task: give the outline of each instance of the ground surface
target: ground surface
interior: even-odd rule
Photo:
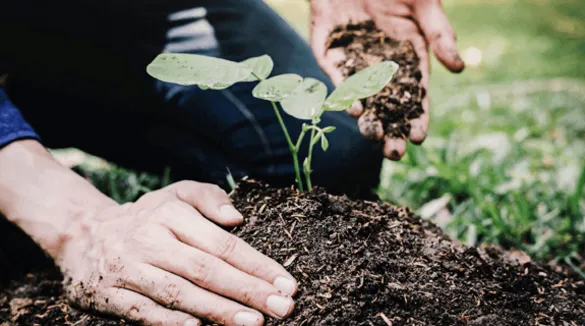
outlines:
[[[267,321],[269,325],[536,325],[585,325],[585,283],[554,272],[542,266],[528,263],[522,266],[511,262],[511,256],[503,255],[495,249],[470,248],[452,242],[432,223],[423,221],[406,209],[375,202],[352,201],[345,197],[331,196],[322,191],[303,196],[290,189],[275,190],[252,182],[243,184],[233,197],[236,206],[248,219],[248,224],[233,231],[256,248],[283,264],[301,283],[295,313],[287,322]],[[10,321],[18,325],[119,325],[118,321],[101,320],[72,310],[60,297],[60,282],[28,277],[25,284],[13,284],[8,291],[0,292],[0,320]]]

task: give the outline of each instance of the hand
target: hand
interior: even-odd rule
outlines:
[[[293,277],[280,265],[213,223],[231,227],[244,221],[241,215],[232,205],[226,193],[215,185],[183,181],[143,196],[137,202],[120,206],[113,205],[103,209],[90,218],[72,227],[75,235],[65,242],[56,260],[65,276],[64,286],[69,299],[80,307],[119,316],[148,325],[200,325],[203,319],[227,325],[262,325],[264,321],[262,313],[279,319],[289,316],[295,304],[291,298],[297,290],[297,284]]]
[[[336,86],[344,80],[342,73],[337,69],[337,63],[344,61],[344,55],[341,51],[326,50],[326,43],[329,35],[335,26],[372,19],[377,26],[392,38],[398,40],[410,40],[413,44],[419,58],[422,75],[421,85],[428,90],[429,78],[429,59],[428,48],[429,44],[438,59],[452,72],[461,72],[464,68],[464,63],[459,56],[456,46],[454,33],[442,8],[440,0],[311,0],[312,24],[311,29],[311,45],[318,61],[322,68],[331,78]],[[427,134],[429,122],[429,99],[427,95],[422,102],[424,112],[419,118],[411,121],[410,141],[418,145],[423,142]],[[386,139],[384,150],[385,156],[392,159],[398,159],[403,156],[406,148],[406,139]],[[352,116],[359,117],[364,112],[360,103],[356,103],[349,111]]]

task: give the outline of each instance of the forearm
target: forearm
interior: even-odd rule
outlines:
[[[4,215],[7,219],[18,226],[32,238],[52,257],[56,257],[65,242],[78,230],[81,220],[89,217],[98,209],[117,204],[101,193],[84,179],[55,161],[50,153],[39,143],[33,140],[20,140],[12,143],[0,149],[0,214]]]

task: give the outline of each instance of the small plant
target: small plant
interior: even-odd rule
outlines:
[[[334,126],[320,127],[321,118],[325,111],[344,111],[356,101],[375,95],[387,85],[398,68],[397,64],[391,61],[384,61],[364,69],[348,78],[327,97],[327,86],[315,78],[304,78],[296,74],[285,74],[269,77],[274,65],[272,59],[267,55],[251,58],[241,62],[235,62],[201,55],[174,53],[164,53],[157,56],[147,68],[148,74],[162,81],[184,85],[196,85],[202,89],[218,90],[227,88],[238,82],[259,82],[252,92],[253,96],[270,102],[282,129],[292,155],[298,189],[304,191],[298,154],[305,136],[310,132],[310,136],[308,154],[302,165],[307,187],[309,191],[313,188],[311,180],[311,165],[314,148],[319,142],[323,151],[328,150],[329,142],[326,135],[334,131]],[[294,143],[283,120],[277,102],[286,113],[298,119],[311,121],[311,124],[304,123],[300,134]]]

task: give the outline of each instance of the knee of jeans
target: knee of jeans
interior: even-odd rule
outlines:
[[[346,144],[340,153],[334,156],[328,156],[326,162],[321,162],[319,168],[315,170],[314,177],[316,185],[325,187],[329,192],[334,193],[357,194],[363,197],[364,194],[371,194],[378,185],[380,180],[380,176],[383,160],[382,148],[381,144],[368,141],[359,134],[353,143]]]

